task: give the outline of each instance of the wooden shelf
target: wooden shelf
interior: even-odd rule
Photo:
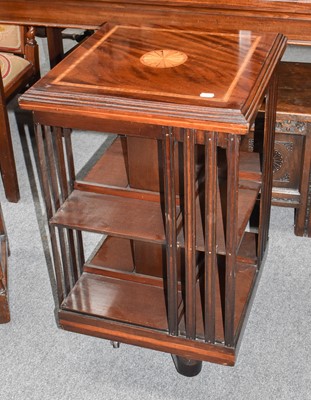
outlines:
[[[118,136],[90,170],[82,179],[78,181],[77,185],[82,189],[84,184],[101,185],[119,187],[127,187],[129,184],[128,176],[130,175],[127,167],[128,157],[126,138]],[[261,175],[259,154],[245,151],[241,151],[240,156],[240,164],[239,179],[242,181],[247,181],[261,183]],[[133,138],[130,138],[132,144]]]
[[[158,278],[158,271],[162,271],[162,276],[165,263],[165,259],[158,259],[158,264],[163,264],[155,267],[153,271],[155,276],[148,276],[135,273],[135,264],[132,254],[132,250],[131,241],[112,237],[108,237],[97,250],[94,256],[88,261],[84,267],[84,271],[89,273],[112,277],[122,280],[129,280],[138,283],[163,287],[162,280]],[[235,332],[238,332],[239,326],[243,319],[245,310],[250,297],[256,273],[256,235],[251,233],[246,233],[243,239],[238,257],[236,283]],[[224,270],[220,265],[216,281],[216,337],[219,342],[223,342],[223,308],[222,310],[224,291]],[[197,288],[197,337],[204,340],[204,333],[202,307],[202,301],[199,288]],[[180,321],[180,332],[184,335],[183,307],[181,303]],[[154,244],[146,244],[149,255],[153,253],[149,246],[159,246]],[[147,266],[139,269],[146,271],[150,270]],[[124,265],[128,266],[125,273]],[[183,268],[179,264],[178,269]],[[116,257],[118,253],[121,257]],[[146,258],[148,263],[150,258]]]
[[[148,242],[165,243],[165,235],[162,209],[160,203],[131,198],[74,190],[50,221],[53,225],[116,236],[132,239],[143,240]],[[261,185],[257,184],[257,190],[249,189],[239,189],[238,239],[239,245],[243,236],[245,228],[248,222],[259,192],[260,186]],[[225,254],[225,245],[221,209],[219,205],[217,217],[217,241],[219,254]],[[196,211],[197,209],[197,250],[204,251],[204,240],[202,224],[198,222],[202,220],[200,211],[200,207],[197,203]],[[183,230],[179,227],[178,246],[184,247],[184,241]],[[180,215],[179,222],[179,226],[182,227],[182,216]]]
[[[61,309],[99,317],[135,325],[143,326],[159,330],[167,331],[168,328],[165,301],[164,288],[160,287],[133,282],[84,272],[70,293],[61,305]]]
[[[165,254],[165,247],[154,243],[138,242],[140,246],[145,248],[145,257],[141,257],[136,254],[134,259],[134,249],[137,250],[135,241],[130,240],[117,237],[108,236],[102,241],[100,245],[85,264],[84,270],[93,273],[100,273],[100,270],[111,270],[130,274],[138,270],[136,269],[150,271],[149,275],[156,277],[163,277],[163,265],[166,265]],[[257,235],[255,233],[245,232],[237,257],[239,264],[247,266],[256,266],[257,257],[256,252],[256,239]],[[147,257],[149,262],[154,268],[147,267],[143,268],[140,266]],[[182,269],[182,261],[178,259],[178,264]],[[157,257],[153,257],[156,253]]]
[[[126,138],[118,136],[104,153],[95,164],[87,173],[83,178],[82,181],[86,182],[95,183],[103,185],[108,185],[120,187],[128,187],[127,157],[127,153]]]
[[[162,279],[144,275],[133,272],[135,268],[130,247],[130,240],[110,237],[105,240],[92,259],[85,264],[83,274],[62,304],[61,309],[120,322],[132,325],[136,325],[159,330],[167,331],[167,312],[165,302],[165,293]],[[238,263],[236,273],[235,327],[236,334],[243,317],[251,292],[256,272],[256,267],[244,264]],[[216,326],[216,340],[221,343],[224,339],[223,315],[224,287],[224,272],[223,267],[219,266],[215,284],[216,298],[216,316],[215,320]],[[198,283],[197,288],[197,338],[204,340],[203,311],[202,300]],[[179,307],[180,335],[185,336],[184,321],[184,313],[181,292],[179,292]],[[116,258],[116,250],[122,257]]]
[[[165,236],[162,212],[160,203],[130,198],[74,190],[50,221],[51,224],[75,229],[112,235],[126,238],[142,240],[160,243],[165,243]]]

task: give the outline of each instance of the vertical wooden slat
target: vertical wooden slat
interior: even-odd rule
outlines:
[[[56,150],[56,154],[57,162],[59,177],[59,181],[61,197],[61,202],[64,202],[68,197],[69,192],[68,185],[66,166],[64,153],[63,138],[63,130],[60,128],[55,128]],[[69,254],[69,258],[71,270],[70,272],[71,276],[71,282],[72,284],[76,282],[79,276],[80,268],[78,268],[77,260],[75,243],[74,238],[74,234],[72,229],[66,229],[65,231],[67,235],[68,246]]]
[[[44,128],[45,132],[45,135],[47,151],[47,162],[49,166],[49,170],[50,176],[49,174],[51,185],[51,197],[53,204],[54,211],[58,209],[60,206],[61,202],[58,184],[58,180],[57,173],[55,156],[54,152],[53,139],[51,129],[47,127]]]
[[[75,176],[75,171],[73,153],[72,149],[71,136],[72,131],[69,129],[64,129],[63,134],[65,139],[66,153],[67,161],[67,165],[69,177],[69,192],[72,192],[74,186]],[[77,262],[78,274],[82,274],[82,268],[85,262],[85,259],[83,247],[82,233],[79,231],[75,231],[75,239],[77,251]]]
[[[165,214],[166,241],[167,267],[167,293],[168,321],[169,333],[172,335],[178,335],[178,298],[177,275],[177,248],[176,225],[176,202],[175,185],[174,162],[174,138],[172,128],[167,127],[163,127],[164,179]]]
[[[66,154],[67,166],[69,178],[69,194],[71,193],[74,187],[75,175],[75,170],[73,154],[71,136],[72,131],[69,129],[63,129],[63,135],[65,140]],[[85,262],[85,258],[84,254],[83,247],[82,233],[79,231],[75,231],[75,236],[77,263],[77,271],[76,275],[79,276],[82,272],[82,268]]]
[[[238,190],[239,180],[238,176],[239,168],[239,151],[240,137],[237,135],[228,134],[227,157],[227,203],[226,226],[226,265],[225,288],[225,345],[230,347],[234,346],[234,328],[235,306],[235,285],[236,273],[235,269],[236,265],[237,239],[237,228],[238,206]]]
[[[74,239],[76,244],[77,266],[77,275],[78,277],[82,274],[83,266],[85,262],[84,250],[83,243],[82,232],[80,231],[75,230],[74,233]]]
[[[66,169],[66,168],[63,145],[63,140],[62,129],[58,127],[54,128],[55,134],[56,154],[55,152],[56,160],[56,166],[58,169],[59,180],[60,188],[61,202],[65,202],[64,201],[68,196],[68,185]]]
[[[217,134],[213,132],[206,132],[205,137],[205,283],[204,287],[205,311],[205,340],[211,343],[215,343],[215,296],[216,274],[216,227],[217,205]]]
[[[195,339],[196,335],[196,233],[195,226],[196,222],[195,215],[195,131],[186,128],[184,131],[184,210],[185,232],[185,309],[186,331],[186,335],[188,338]]]
[[[40,169],[39,169],[41,177],[44,201],[46,209],[48,221],[52,217],[53,213],[53,209],[49,184],[48,179],[49,173],[47,161],[44,146],[43,134],[41,125],[35,123],[35,132],[37,144],[39,161]],[[55,228],[49,224],[49,227],[51,242],[54,264],[58,300],[59,304],[63,301],[64,297],[64,291],[62,273],[62,269],[55,231]]]
[[[73,154],[71,138],[71,130],[69,129],[63,129],[63,135],[65,140],[66,154],[67,164],[69,179],[69,193],[71,193],[73,189],[75,177],[75,171]]]
[[[47,160],[49,165],[49,169],[51,182],[51,197],[53,201],[54,211],[59,210],[58,209],[62,203],[60,186],[61,188],[60,180],[58,174],[57,164],[57,160],[54,148],[53,137],[52,133],[50,129],[45,128],[45,134],[47,147],[47,151],[48,155]],[[70,267],[69,256],[67,252],[67,242],[65,237],[65,233],[63,228],[59,227],[58,229],[62,263],[63,265],[64,287],[66,296],[68,294],[72,286]]]
[[[266,105],[264,127],[263,156],[262,186],[261,190],[260,205],[259,230],[258,239],[258,266],[260,266],[266,247],[268,239],[272,192],[273,176],[273,157],[274,147],[275,127],[276,115],[277,93],[277,78],[275,73],[270,82],[266,98]]]

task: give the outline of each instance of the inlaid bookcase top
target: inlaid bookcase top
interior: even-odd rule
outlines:
[[[168,114],[184,127],[197,125],[204,128],[215,129],[215,124],[224,125],[223,130],[227,130],[226,124],[244,125],[244,131],[255,114],[273,70],[282,48],[283,39],[282,35],[268,34],[256,34],[249,31],[239,31],[235,33],[218,33],[189,30],[176,30],[172,29],[106,25],[45,77],[29,92],[22,99],[21,104],[23,108],[35,107],[37,100],[42,98],[42,103],[38,106],[40,110],[49,108],[53,110],[55,102],[63,107],[70,107],[72,112],[81,108],[87,113],[98,111],[104,119],[111,112],[121,116],[127,112],[129,117],[136,120],[139,113],[141,122],[150,122],[150,115],[154,124],[161,124],[167,120]],[[230,109],[230,116],[226,118],[228,109]]]

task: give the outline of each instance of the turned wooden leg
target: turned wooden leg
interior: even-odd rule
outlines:
[[[50,63],[50,67],[52,68],[60,62],[63,58],[64,54],[62,38],[62,28],[47,27],[46,30],[48,47]]]
[[[195,376],[199,374],[202,368],[202,361],[193,360],[185,358],[180,356],[174,355],[172,355],[172,356],[177,372],[184,376],[191,377]]]

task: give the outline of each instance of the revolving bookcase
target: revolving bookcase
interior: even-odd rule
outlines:
[[[285,48],[285,38],[280,35],[245,32],[222,33],[129,26],[112,26],[108,24],[99,30],[20,98],[21,108],[33,110],[45,202],[48,216],[59,302],[59,322],[63,329],[171,353],[179,373],[195,376],[200,370],[202,361],[233,365],[267,246],[271,198],[273,141],[274,135],[276,92],[275,70]],[[110,146],[80,180],[76,178],[70,128],[111,133]],[[256,120],[257,113],[265,97],[264,133],[258,151],[243,151],[242,140]],[[89,259],[84,258],[83,232],[97,233],[100,241]]]

